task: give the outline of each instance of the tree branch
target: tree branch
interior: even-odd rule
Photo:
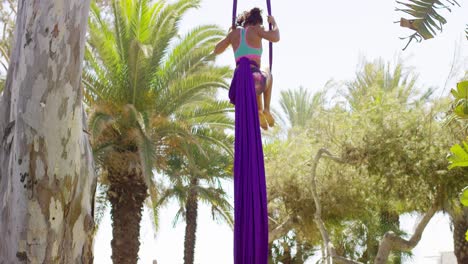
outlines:
[[[325,148],[321,148],[317,153],[313,161],[312,168],[312,193],[316,208],[315,216],[314,219],[321,234],[325,250],[325,263],[332,263],[334,260],[336,263],[349,264],[360,264],[362,263],[340,256],[338,256],[331,241],[327,230],[321,216],[322,209],[321,206],[317,191],[316,176],[316,172],[319,162],[322,157],[330,159],[338,163],[347,163],[344,159],[334,156]],[[434,215],[440,208],[436,199],[433,205],[426,213],[417,226],[414,233],[408,241],[392,232],[387,232],[384,236],[380,244],[377,256],[374,261],[374,264],[383,264],[387,263],[388,258],[392,250],[405,251],[410,251],[418,244],[425,228]]]
[[[424,216],[418,224],[416,228],[414,233],[409,240],[406,240],[397,235],[392,232],[387,232],[384,236],[380,244],[378,252],[373,264],[385,264],[392,250],[405,251],[409,251],[413,249],[419,242],[421,238],[423,232],[425,228],[439,208],[437,200],[430,209],[426,212]]]
[[[332,264],[334,260],[336,263],[349,264],[360,264],[362,263],[353,260],[342,257],[337,255],[333,245],[331,241],[327,230],[321,216],[322,209],[321,206],[317,191],[316,176],[316,172],[320,159],[323,157],[330,159],[338,163],[345,163],[345,160],[338,157],[334,156],[325,148],[321,148],[317,153],[313,161],[312,168],[311,176],[312,180],[312,193],[316,209],[314,220],[321,234],[326,254],[322,257],[325,259],[325,263],[329,263]]]
[[[269,240],[268,242],[269,244],[279,238],[290,229],[293,222],[293,218],[292,216],[288,216],[288,218],[281,224],[276,227],[276,228],[269,232]]]

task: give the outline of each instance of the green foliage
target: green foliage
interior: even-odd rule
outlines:
[[[297,235],[291,232],[291,234],[288,234],[274,242],[271,248],[270,259],[269,263],[280,263],[301,264],[305,262],[311,256],[315,255],[315,247],[311,244]]]
[[[161,146],[171,136],[193,141],[197,135],[190,130],[195,126],[207,129],[212,121],[216,121],[218,126],[231,127],[233,122],[225,117],[225,113],[233,110],[226,102],[219,102],[212,99],[216,88],[228,88],[226,80],[230,73],[229,68],[212,66],[213,58],[210,54],[211,49],[224,33],[216,26],[201,26],[194,29],[186,35],[175,41],[173,47],[168,46],[177,36],[177,28],[182,15],[188,10],[198,6],[198,1],[181,0],[170,4],[161,1],[154,4],[141,0],[127,0],[123,1],[112,1],[112,9],[113,21],[103,19],[97,4],[92,3],[89,24],[89,43],[86,48],[86,62],[83,75],[83,80],[86,90],[86,101],[93,109],[90,119],[90,128],[96,146],[106,146],[104,150],[109,151],[118,148],[130,151],[138,150],[147,175],[151,173],[152,163],[161,153]],[[201,114],[205,116],[205,120],[200,119]]]
[[[401,64],[392,65],[378,61],[373,63],[366,63],[356,74],[356,78],[336,93],[341,96],[327,95],[316,112],[296,134],[284,141],[278,140],[265,147],[270,217],[277,223],[282,223],[290,216],[294,217],[293,223],[288,230],[304,238],[313,245],[320,245],[321,238],[313,220],[315,210],[310,188],[311,159],[320,148],[326,148],[346,163],[341,164],[325,159],[319,163],[317,174],[317,188],[322,207],[322,217],[330,233],[338,254],[366,263],[373,260],[381,237],[389,230],[401,235],[398,218],[400,214],[418,211],[425,211],[436,198],[443,199],[443,204],[448,208],[468,179],[462,170],[448,170],[447,151],[459,135],[450,129],[445,129],[439,117],[448,105],[445,100],[435,101],[431,99],[432,90],[416,87],[416,77]],[[399,258],[399,253],[392,256],[395,260]]]
[[[103,218],[107,208],[108,208],[110,204],[107,200],[107,186],[100,183],[98,183],[96,190],[95,197],[94,208],[95,232],[99,229],[102,219]]]
[[[322,107],[324,99],[324,92],[319,92],[313,95],[306,89],[300,86],[299,90],[291,90],[281,91],[280,96],[280,103],[281,109],[286,116],[286,120],[289,122],[291,127],[305,127],[307,122],[316,114],[319,107]]]
[[[460,196],[460,200],[461,202],[464,206],[468,206],[468,187],[465,187],[462,191]]]
[[[3,91],[5,83],[6,75],[8,69],[11,51],[11,46],[13,37],[16,15],[17,2],[10,0],[0,0],[0,28],[2,29],[0,32],[0,93]]]
[[[410,21],[403,19],[401,25],[417,31],[409,37],[409,41],[405,48],[409,45],[411,41],[415,39],[419,42],[423,39],[429,39],[434,37],[437,33],[442,31],[443,26],[448,21],[441,15],[440,10],[446,10],[450,12],[453,6],[460,6],[456,0],[444,0],[440,1],[428,0],[408,0],[404,1],[395,1],[403,7],[395,9],[411,16]]]
[[[182,16],[189,10],[199,6],[200,1],[186,0],[170,1],[126,0],[116,1],[109,1],[109,8],[103,8],[94,2],[91,5],[89,20],[88,42],[85,48],[85,62],[82,79],[85,89],[85,102],[90,108],[89,127],[95,160],[103,171],[111,169],[119,171],[124,164],[136,164],[142,169],[146,184],[150,191],[150,201],[156,228],[158,224],[158,213],[156,203],[160,198],[161,191],[152,176],[154,169],[162,172],[168,168],[170,152],[186,144],[199,148],[207,142],[232,153],[232,148],[224,129],[233,127],[233,120],[226,114],[234,111],[228,101],[216,100],[216,92],[220,89],[228,89],[226,78],[230,77],[232,71],[227,67],[214,66],[214,57],[211,52],[215,44],[225,35],[219,27],[212,25],[204,25],[193,28],[186,35],[181,35],[178,30]],[[134,160],[115,160],[115,156]],[[115,154],[126,153],[120,156]]]
[[[468,81],[464,81],[457,83],[457,88],[451,90],[451,94],[454,96],[453,111],[456,116],[456,117],[464,119],[468,118]]]
[[[232,156],[222,148],[216,146],[215,144],[203,144],[201,148],[192,144],[184,144],[178,148],[172,150],[168,157],[168,165],[165,174],[170,182],[168,186],[161,189],[161,194],[159,199],[156,204],[157,207],[162,207],[171,199],[176,199],[179,205],[179,209],[173,221],[174,226],[181,218],[186,221],[186,209],[188,197],[191,191],[195,191],[199,200],[211,207],[212,216],[214,220],[226,222],[231,226],[233,225],[233,208],[230,204],[228,195],[224,190],[221,184],[222,180],[230,180],[232,175]],[[223,139],[226,145],[233,145],[233,137],[225,135]]]
[[[447,168],[452,169],[458,167],[468,167],[468,144],[464,141],[463,140],[462,145],[456,144],[450,148],[451,155],[449,155],[448,159],[450,163],[449,167]]]

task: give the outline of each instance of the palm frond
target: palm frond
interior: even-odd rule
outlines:
[[[180,205],[179,209],[176,214],[172,222],[172,225],[174,228],[181,219],[185,220],[186,218],[186,214],[185,207],[181,206]]]
[[[429,0],[408,0],[404,1],[397,1],[402,7],[395,10],[408,14],[412,17],[409,19],[402,18],[399,24],[403,27],[406,27],[416,31],[413,35],[409,36],[409,40],[404,49],[414,40],[420,41],[423,39],[429,39],[434,37],[437,33],[442,31],[443,26],[448,21],[440,14],[440,10],[446,10],[450,12],[453,6],[460,6],[456,0],[443,0],[439,1]]]
[[[180,111],[176,113],[177,119],[186,121],[196,126],[210,126],[209,122],[210,123],[223,123],[229,125],[233,125],[234,123],[233,119],[227,113],[233,113],[234,109],[231,103],[225,100],[221,101],[212,100],[204,98],[206,100],[200,101],[193,105],[189,105]]]
[[[199,0],[180,0],[168,5],[165,1],[160,1],[160,5],[156,4],[151,11],[152,15],[151,32],[158,32],[158,34],[153,34],[154,37],[151,42],[152,47],[161,51],[166,51],[168,48],[171,40],[177,35],[179,22],[180,22],[183,15],[190,9],[198,7],[201,1]],[[150,64],[151,69],[158,70],[165,55],[165,52],[157,52],[152,58]]]
[[[107,191],[108,189],[106,185],[101,185],[103,184],[98,183],[95,196],[95,202],[94,206],[95,210],[94,213],[95,231],[96,233],[100,226],[101,222],[109,205],[109,203],[107,197]]]
[[[148,186],[149,192],[149,196],[150,204],[149,208],[150,208],[152,212],[151,217],[153,225],[154,231],[156,234],[159,229],[160,224],[159,220],[159,210],[160,208],[157,203],[160,195],[160,190],[158,189],[156,184],[152,178],[150,181],[150,185]]]
[[[10,45],[8,41],[1,41],[0,44],[0,63],[3,67],[5,72],[9,71],[8,70],[8,65],[10,61]],[[5,24],[4,26],[6,26]],[[6,40],[5,38],[4,40]],[[5,79],[4,77],[3,79]],[[6,36],[5,37],[6,39]]]
[[[358,109],[362,107],[368,107],[367,103],[372,103],[379,104],[379,102],[383,102],[385,98],[393,98],[403,103],[408,103],[412,100],[416,99],[417,92],[416,87],[417,75],[411,74],[411,71],[406,71],[400,61],[394,66],[390,65],[390,63],[384,63],[381,59],[374,62],[366,62],[362,68],[356,74],[355,81],[347,83],[346,95],[344,95],[347,101],[352,109]],[[422,99],[423,97],[418,98]]]
[[[233,137],[229,136],[224,133],[213,130],[204,129],[200,129],[195,132],[194,131],[194,136],[200,140],[210,144],[213,144],[214,146],[218,146],[225,150],[232,158],[233,156]]]
[[[89,118],[89,130],[94,138],[98,137],[105,129],[114,124],[115,120],[112,115],[107,112],[103,111],[94,111]]]
[[[107,72],[104,68],[100,66],[89,47],[87,46],[85,50],[85,55],[87,63],[90,67],[84,67],[82,71],[82,79],[84,86],[84,91],[87,96],[95,101],[97,100],[102,101],[110,101],[109,98],[116,99],[112,101],[119,100],[111,92],[110,88],[113,87]]]
[[[180,60],[174,61],[174,65],[178,68],[164,68],[160,70],[157,74],[158,78],[161,78],[161,80],[168,84],[170,81],[185,77],[189,74],[198,71],[203,67],[208,65],[213,62],[215,56],[211,53],[213,49],[212,46],[206,45],[208,46],[203,46],[196,49],[187,54],[181,54]]]
[[[1,94],[4,88],[5,84],[5,80],[3,76],[0,76],[0,94]]]
[[[213,219],[218,220],[223,220],[232,226],[233,222],[233,218],[232,214],[233,208],[231,204],[229,203],[227,194],[221,189],[209,187],[205,187],[197,186],[196,190],[199,195],[199,199],[206,204],[211,206],[212,210],[212,215]]]
[[[204,92],[228,86],[224,75],[220,75],[215,71],[212,72],[209,71],[192,74],[185,78],[173,80],[170,85],[166,93],[159,95],[163,98],[157,100],[165,104],[159,105],[161,113],[166,114],[174,112],[181,107],[197,99],[197,96],[204,95]]]
[[[180,76],[175,75],[190,71],[190,69],[197,66],[197,64],[206,61],[211,61],[215,58],[210,55],[214,46],[224,35],[224,31],[214,25],[206,25],[197,27],[192,30],[186,35],[182,37],[180,42],[171,50],[162,69],[160,69],[159,77],[166,80],[170,80]]]
[[[282,110],[286,116],[292,127],[299,126],[303,128],[306,124],[320,108],[324,106],[324,101],[325,91],[316,92],[313,96],[309,91],[302,87],[297,90],[292,90],[282,91],[280,95],[280,106]]]
[[[102,62],[102,64],[112,69],[112,73],[121,68],[124,63],[123,59],[125,58],[121,51],[121,47],[119,46],[120,40],[116,39],[119,35],[114,33],[112,29],[108,24],[108,22],[101,17],[100,10],[98,6],[94,4],[91,6],[91,10],[89,18],[89,38],[88,43],[94,48],[93,53],[96,53]]]
[[[467,40],[468,40],[468,23],[466,26],[465,32]]]
[[[93,155],[95,162],[99,165],[103,165],[106,156],[109,152],[114,150],[117,146],[114,141],[98,141],[98,143],[93,144]]]
[[[154,166],[154,162],[156,159],[156,148],[154,145],[153,141],[146,135],[145,134],[141,128],[139,129],[141,137],[137,140],[138,148],[139,153],[142,164],[144,175],[147,182],[148,183],[150,183],[153,175],[152,170]]]

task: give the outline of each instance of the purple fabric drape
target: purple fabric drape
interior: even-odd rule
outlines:
[[[250,68],[250,61],[246,58],[241,58],[233,78],[229,92],[229,98],[235,106],[235,138],[234,163],[234,264],[268,264],[268,223],[267,200],[265,176],[264,161],[258,114],[254,81]]]

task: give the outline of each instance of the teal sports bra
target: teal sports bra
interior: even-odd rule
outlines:
[[[246,28],[240,28],[240,40],[239,47],[234,51],[234,55],[237,62],[240,58],[245,57],[249,58],[250,59],[256,59],[260,60],[263,50],[263,48],[256,48],[252,47],[247,43],[246,38],[246,33],[248,29],[248,27]]]

